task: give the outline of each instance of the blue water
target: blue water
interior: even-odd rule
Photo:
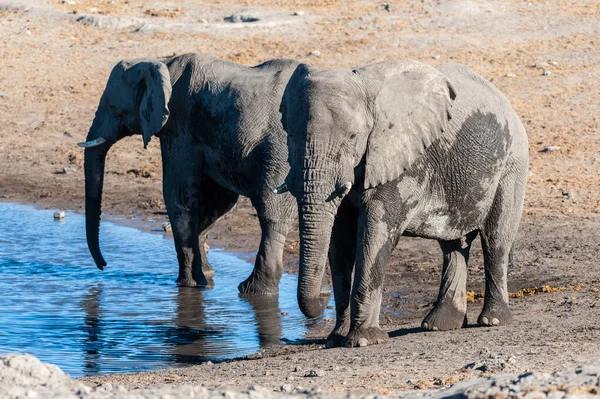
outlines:
[[[324,317],[308,320],[299,311],[296,299],[297,275],[283,274],[279,298],[251,301],[238,296],[237,285],[250,274],[253,265],[221,250],[211,249],[208,257],[216,272],[213,289],[181,288],[175,285],[178,267],[172,239],[161,234],[154,234],[104,221],[101,225],[101,246],[108,264],[104,271],[96,269],[86,246],[83,215],[67,212],[65,222],[54,222],[52,210],[39,210],[30,206],[0,202],[0,352],[30,353],[43,361],[56,364],[72,376],[157,369],[185,363],[227,359],[256,353],[267,345],[301,340],[312,326],[326,322],[324,318],[334,318],[333,310],[327,310]]]

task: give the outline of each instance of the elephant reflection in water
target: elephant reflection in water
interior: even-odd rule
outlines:
[[[210,302],[206,300],[204,291],[190,287],[178,287],[174,299],[176,306],[172,321],[165,320],[164,323],[148,325],[154,332],[148,335],[145,326],[146,333],[139,337],[148,339],[154,342],[139,342],[140,347],[156,346],[157,342],[161,346],[169,348],[171,355],[166,355],[163,362],[190,363],[205,361],[223,356],[226,351],[227,341],[234,343],[235,338],[226,327],[217,325],[213,322],[207,323],[206,308]],[[85,374],[95,374],[101,371],[107,349],[115,350],[115,338],[122,334],[135,334],[136,327],[132,326],[132,331],[106,332],[110,325],[102,320],[102,298],[103,286],[99,284],[91,288],[80,304],[84,314],[84,331],[87,336],[83,343],[83,351],[84,361],[83,370]],[[269,345],[278,344],[282,336],[281,315],[278,303],[278,295],[259,298],[246,299],[252,307],[258,331],[258,343],[261,348]],[[151,357],[156,360],[156,352]]]
[[[222,356],[225,351],[221,346],[214,343],[217,341],[222,343],[228,340],[232,341],[236,339],[225,328],[221,328],[213,323],[207,324],[205,314],[205,306],[211,301],[206,301],[203,291],[190,287],[179,287],[176,299],[177,305],[175,321],[176,325],[169,340],[174,346],[173,351],[177,362],[191,362],[204,361]],[[261,348],[270,345],[278,344],[282,335],[281,316],[278,301],[278,295],[252,298],[241,298],[249,303],[252,307],[258,331],[258,342]]]
[[[103,288],[101,283],[92,287],[88,293],[81,302],[81,306],[85,313],[84,320],[84,332],[88,335],[85,340],[83,349],[84,361],[83,367],[85,374],[92,374],[100,372],[100,358],[103,345],[100,339],[101,333],[100,312],[99,308],[100,298]]]

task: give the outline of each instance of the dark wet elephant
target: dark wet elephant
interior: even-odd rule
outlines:
[[[262,232],[261,242],[253,272],[239,287],[242,293],[277,294],[282,270],[282,255],[288,228],[296,216],[296,201],[288,194],[278,197],[272,190],[287,174],[287,137],[281,125],[279,107],[284,88],[298,63],[288,60],[272,60],[254,67],[247,67],[199,54],[187,54],[169,58],[125,60],[115,66],[110,76],[85,143],[80,143],[85,149],[86,207],[86,230],[88,246],[97,266],[102,269],[106,264],[99,247],[99,229],[105,160],[109,148],[121,138],[135,134],[142,134],[145,147],[154,135],[160,138],[163,167],[163,193],[173,232],[179,267],[177,283],[183,286],[205,285],[214,273],[207,260],[203,243],[208,230],[215,221],[234,207],[239,195],[249,197],[257,212]]]
[[[507,267],[521,217],[528,170],[528,142],[524,127],[506,99],[493,85],[465,66],[449,65],[435,69],[415,61],[400,60],[384,62],[352,70],[318,71],[301,64],[290,80],[282,102],[284,128],[288,133],[291,171],[280,190],[289,189],[297,199],[300,228],[299,305],[306,315],[321,313],[318,297],[328,253],[333,278],[337,317],[336,327],[330,336],[329,345],[361,346],[385,341],[389,336],[378,326],[386,262],[402,234],[437,239],[444,255],[442,281],[437,302],[422,324],[425,330],[444,330],[462,327],[466,316],[466,286],[467,262],[471,243],[478,233],[481,237],[486,278],[485,302],[478,321],[485,326],[508,324],[512,319],[508,304]]]

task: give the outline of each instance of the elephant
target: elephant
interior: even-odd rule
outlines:
[[[136,134],[142,135],[145,148],[154,135],[160,139],[163,173],[163,194],[173,233],[179,268],[177,283],[181,286],[206,286],[214,272],[206,257],[204,243],[208,230],[214,222],[234,207],[240,195],[248,197],[256,210],[261,228],[261,240],[254,269],[249,277],[238,286],[241,293],[267,295],[277,293],[282,270],[282,258],[286,235],[297,215],[295,199],[289,194],[278,196],[272,190],[288,173],[286,134],[281,125],[279,106],[287,81],[299,63],[291,60],[270,60],[252,68],[198,54],[184,54],[166,58],[152,58],[120,61],[112,70],[85,142],[78,145],[84,147],[86,230],[88,247],[98,268],[103,269],[106,264],[99,246],[99,232],[105,158],[112,145],[124,137]]]
[[[443,253],[442,279],[437,300],[422,324],[424,330],[446,330],[464,327],[466,320],[466,276],[470,245],[479,233],[482,244],[485,274],[485,302],[477,323],[486,327],[511,323],[507,284],[507,269],[522,213],[528,170],[528,140],[524,127],[508,101],[492,84],[464,65],[446,65],[435,68],[416,61],[400,59],[382,62],[350,70],[321,71],[306,64],[299,65],[287,85],[281,105],[283,127],[287,131],[290,172],[277,191],[290,191],[298,203],[300,243],[298,298],[302,313],[311,316],[320,312],[319,283],[329,257],[336,308],[336,324],[327,341],[327,346],[364,346],[389,340],[388,334],[380,328],[379,319],[386,263],[401,235],[437,239]]]

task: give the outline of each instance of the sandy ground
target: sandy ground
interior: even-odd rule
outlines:
[[[586,363],[600,356],[600,270],[598,266],[600,215],[600,3],[596,0],[546,2],[515,0],[481,1],[473,0],[433,1],[401,0],[389,3],[389,12],[377,1],[250,0],[200,1],[75,0],[75,4],[58,0],[0,0],[0,200],[33,203],[46,207],[83,210],[83,151],[75,145],[85,137],[110,69],[119,59],[199,52],[250,65],[274,58],[294,58],[322,68],[352,67],[398,56],[416,59],[435,65],[451,62],[465,63],[493,82],[513,104],[527,129],[530,142],[530,177],[518,249],[518,266],[509,272],[515,324],[493,329],[469,328],[443,333],[424,333],[417,328],[436,296],[442,254],[434,241],[402,239],[388,268],[381,321],[393,338],[389,343],[368,348],[323,350],[322,339],[330,331],[316,331],[305,344],[271,348],[253,359],[156,372],[88,378],[84,382],[121,384],[128,388],[147,387],[160,383],[190,383],[213,387],[225,384],[244,386],[256,383],[277,390],[284,384],[333,390],[390,393],[408,389],[436,387],[492,372],[550,371]],[[154,140],[145,151],[140,136],[120,141],[108,155],[103,207],[107,215],[165,221],[158,142]],[[256,250],[260,233],[253,208],[243,199],[236,209],[219,221],[209,236],[209,245],[244,252]],[[479,294],[483,288],[482,254],[476,245],[470,266],[469,289],[474,292],[468,319],[473,324],[481,307]],[[297,231],[290,233],[285,261],[292,272],[297,262]],[[224,18],[233,14],[259,19],[255,22],[228,23]],[[303,377],[313,370],[322,376]],[[543,151],[548,146],[560,147],[552,151]]]

